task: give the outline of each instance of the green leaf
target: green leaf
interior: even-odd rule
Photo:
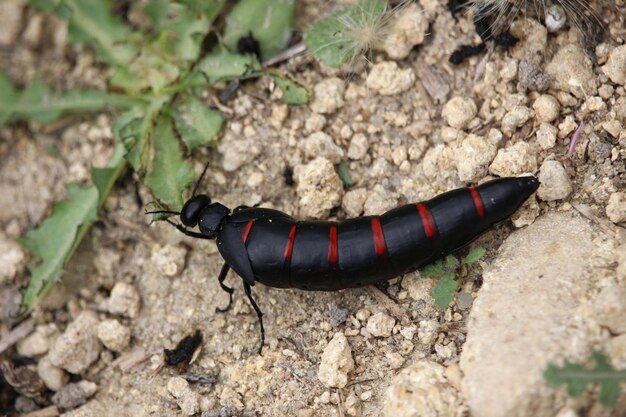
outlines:
[[[120,65],[127,64],[136,55],[137,49],[127,42],[130,31],[111,11],[111,1],[107,0],[30,0],[33,6],[47,12],[53,13],[61,18],[69,21],[69,33],[71,41],[79,45],[89,45],[95,48],[102,59],[112,65]]]
[[[420,277],[425,278],[435,277],[443,275],[445,271],[444,270],[443,264],[441,260],[425,266],[419,269]]]
[[[299,105],[307,104],[309,101],[309,93],[306,88],[305,88],[292,79],[287,75],[285,75],[274,73],[273,76],[274,81],[283,93],[283,101],[288,104]]]
[[[486,253],[486,249],[481,247],[477,247],[473,249],[462,259],[462,263],[467,265],[470,264],[474,263],[481,259],[485,254]]]
[[[387,8],[387,0],[360,0],[358,4],[340,9],[332,15],[315,23],[305,31],[305,43],[309,52],[331,67],[338,68],[346,62],[365,52],[382,39],[385,32],[385,16]]]
[[[342,182],[345,187],[350,187],[355,184],[351,176],[348,168],[345,162],[343,160],[338,164],[337,168],[338,174]]]
[[[180,4],[170,4],[168,14],[161,25],[161,33],[154,46],[162,56],[169,56],[178,60],[189,61],[195,61],[199,56],[202,42],[210,27],[209,19],[203,14]]]
[[[0,124],[20,120],[24,120],[42,123],[48,123],[67,113],[99,111],[108,108],[128,108],[141,102],[140,99],[115,94],[111,94],[97,90],[85,90],[75,89],[56,95],[52,94],[44,82],[38,79],[22,91],[16,92],[8,79],[4,74],[0,73]]]
[[[152,26],[156,29],[160,28],[161,23],[167,15],[168,10],[169,0],[148,0],[143,10],[144,14],[151,20]]]
[[[193,180],[193,170],[190,164],[184,160],[180,145],[174,133],[172,120],[164,111],[160,116],[155,127],[153,140],[154,150],[154,157],[149,171],[144,182],[151,190],[154,196],[163,204],[173,210],[181,210],[183,203],[183,193]]]
[[[176,108],[173,114],[176,129],[189,150],[202,146],[208,146],[214,142],[221,129],[223,123],[223,119],[219,111],[210,109],[199,100],[191,96],[188,96],[176,104]]]
[[[619,397],[619,385],[620,381],[626,381],[626,370],[615,370],[610,364],[606,356],[599,352],[595,352],[591,355],[596,365],[590,370],[581,364],[573,363],[566,361],[563,367],[559,367],[553,364],[549,364],[544,371],[544,376],[549,385],[556,388],[563,385],[567,385],[567,392],[569,396],[576,397],[582,395],[586,390],[589,384],[600,384],[600,389],[599,398],[601,403],[608,407],[614,407]]]
[[[453,255],[447,255],[444,261],[444,269],[449,272],[454,272],[459,266],[459,260]]]
[[[84,225],[89,225],[97,219],[98,197],[98,192],[95,187],[83,188],[76,184],[68,184],[68,190],[71,198],[60,202],[55,205],[52,216],[48,218],[36,229],[28,231],[26,235],[21,241],[22,245],[33,255],[41,259],[41,263],[31,270],[31,277],[28,285],[23,294],[22,307],[29,311],[35,304],[55,282],[59,280],[74,247],[79,228]]]
[[[148,165],[150,153],[151,141],[155,122],[163,108],[170,98],[169,96],[156,96],[152,100],[147,108],[136,107],[123,114],[116,122],[113,127],[114,137],[123,143],[127,151],[125,157],[135,171],[140,173],[144,171]]]
[[[220,50],[211,54],[202,59],[196,67],[196,71],[204,77],[204,82],[212,85],[220,81],[228,81],[236,79],[243,79],[257,77],[261,75],[261,66],[256,58],[251,55],[241,55],[224,50]]]
[[[111,190],[116,180],[119,176],[125,165],[124,154],[127,152],[121,142],[116,142],[113,154],[109,160],[106,167],[92,167],[91,171],[92,181],[98,191],[99,198],[98,205],[101,207]]]
[[[449,305],[453,298],[455,293],[459,287],[457,282],[455,281],[453,273],[447,273],[442,276],[440,280],[436,286],[432,291],[432,295],[434,299],[437,306],[442,309],[446,309]]]
[[[290,41],[293,29],[295,10],[295,0],[240,0],[226,18],[226,26],[223,38],[224,43],[231,51],[237,51],[237,43],[240,38],[248,36],[251,31],[253,36],[259,43],[261,54],[264,59],[271,58],[286,47]]]
[[[159,93],[165,87],[177,80],[181,73],[179,67],[159,56],[144,52],[129,65],[125,67],[119,67],[111,78],[110,83],[112,87],[119,88],[130,94],[136,95],[144,91],[149,90]]]
[[[197,12],[202,13],[208,18],[209,22],[213,22],[217,17],[221,11],[226,1],[227,0],[206,0],[202,1],[192,0],[178,0],[179,3],[184,4],[191,9]]]

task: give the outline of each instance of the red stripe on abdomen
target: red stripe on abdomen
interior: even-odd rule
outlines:
[[[422,221],[426,236],[431,239],[435,237],[437,233],[433,218],[427,206],[423,202],[416,205],[417,209]]]
[[[332,267],[336,267],[338,263],[338,247],[337,230],[337,226],[331,225],[329,233],[329,244],[328,257],[329,263]]]
[[[484,217],[485,213],[484,205],[481,197],[478,191],[473,187],[472,186],[469,190],[477,213],[480,218]]]
[[[293,224],[290,231],[288,240],[285,247],[284,254],[284,259],[285,263],[290,263],[294,244],[295,236],[296,236],[297,226]]]
[[[244,243],[246,243],[248,236],[252,228],[254,221],[255,220],[250,220],[246,225],[246,226],[243,233],[242,234],[242,239]]]
[[[379,217],[373,217],[371,220],[371,225],[373,236],[374,243],[376,252],[378,256],[383,256],[387,254],[387,249],[385,239]]]

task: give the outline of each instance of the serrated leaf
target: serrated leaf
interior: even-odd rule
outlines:
[[[137,49],[127,42],[130,31],[111,11],[111,1],[105,0],[30,0],[33,6],[47,12],[53,13],[61,18],[69,21],[69,33],[71,41],[79,45],[89,45],[95,48],[101,58],[108,63],[114,65],[122,65],[128,63],[136,55]]]
[[[292,35],[295,12],[295,0],[240,0],[227,16],[223,40],[225,45],[232,51],[237,51],[237,44],[240,38],[248,36],[250,31],[259,44],[262,57],[266,59],[274,56],[288,45]]]
[[[342,182],[345,187],[350,187],[355,184],[351,176],[348,168],[345,162],[343,160],[338,164],[337,169],[338,175]]]
[[[384,32],[384,21],[383,17],[387,8],[387,0],[360,0],[357,5],[341,8],[330,16],[315,23],[305,31],[305,43],[309,52],[326,64],[332,67],[337,68],[357,56],[365,52],[367,48],[373,46],[368,43],[364,43],[363,34],[368,34],[371,43]]]
[[[205,82],[211,85],[221,81],[228,81],[236,79],[243,79],[257,77],[262,74],[262,68],[255,56],[249,55],[241,55],[229,52],[225,50],[221,50],[210,54],[201,60],[196,67],[197,73],[202,75]]]
[[[445,271],[444,272],[443,262],[440,260],[425,266],[419,269],[420,277],[427,278],[439,276],[443,275]]]
[[[170,96],[155,96],[147,107],[148,108],[136,107],[123,114],[116,122],[113,127],[113,131],[115,138],[123,143],[127,151],[125,157],[132,167],[134,171],[140,173],[144,172],[148,165],[149,159],[152,134],[153,134],[155,121],[159,115],[163,107],[169,100]]]
[[[282,98],[285,103],[295,105],[300,105],[307,104],[310,98],[308,90],[286,75],[273,74],[273,78],[275,83],[281,90],[283,94]]]
[[[22,245],[33,255],[41,259],[40,264],[31,270],[31,277],[28,285],[23,295],[22,306],[29,311],[34,305],[56,281],[60,279],[67,261],[71,255],[79,229],[83,225],[89,225],[97,219],[98,197],[98,190],[94,187],[83,188],[76,184],[68,184],[68,191],[71,199],[58,202],[54,207],[52,216],[48,218],[36,229],[30,230],[21,241]]]
[[[173,116],[176,127],[176,129],[189,150],[202,146],[208,146],[214,142],[221,129],[223,122],[223,117],[219,111],[210,109],[199,100],[191,96],[188,96],[177,103]]]
[[[586,390],[589,384],[596,383],[600,385],[600,391],[599,398],[601,403],[608,407],[614,407],[619,397],[619,385],[620,381],[626,381],[626,370],[616,370],[610,365],[606,356],[599,352],[595,352],[591,355],[596,365],[590,370],[581,364],[573,363],[566,361],[563,367],[559,367],[553,364],[549,364],[544,371],[544,376],[549,385],[556,387],[563,385],[567,385],[567,392],[569,396],[576,397],[582,395]]]
[[[156,55],[144,52],[128,66],[118,68],[110,80],[110,86],[121,89],[130,94],[136,95],[146,90],[150,90],[157,93],[165,87],[177,80],[180,75],[180,70],[178,66]]]
[[[442,276],[440,280],[436,286],[432,291],[432,295],[435,301],[435,304],[441,309],[446,309],[449,305],[453,298],[455,293],[459,287],[458,283],[455,281],[453,273],[447,273]]]
[[[193,180],[193,170],[190,164],[183,159],[183,154],[179,143],[174,133],[172,120],[165,112],[160,115],[155,128],[153,138],[153,145],[154,157],[149,171],[144,182],[151,190],[155,198],[163,204],[173,210],[180,210],[183,204],[183,193]]]
[[[7,77],[0,74],[0,123],[24,120],[42,123],[48,123],[67,113],[99,111],[108,108],[128,108],[142,101],[139,99],[115,94],[111,94],[97,90],[83,90],[75,89],[56,95],[52,94],[46,84],[39,79],[36,80],[22,91],[16,92]]]
[[[486,249],[481,247],[477,247],[473,249],[462,259],[462,263],[467,265],[470,264],[474,263],[481,259],[485,254],[486,253]]]

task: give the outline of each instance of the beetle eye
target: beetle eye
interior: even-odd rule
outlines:
[[[206,195],[197,195],[188,200],[183,207],[181,214],[181,222],[187,227],[194,227],[197,225],[199,216],[201,211],[207,206],[211,203],[211,199]]]

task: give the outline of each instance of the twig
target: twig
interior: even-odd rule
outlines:
[[[10,331],[5,337],[0,340],[0,354],[30,334],[34,329],[35,321],[31,318],[26,320]]]
[[[409,319],[395,302],[389,298],[386,294],[376,287],[372,285],[368,285],[366,288],[369,294],[375,299],[393,316],[403,325],[407,325],[410,321]]]
[[[277,64],[288,60],[295,56],[296,56],[304,52],[307,48],[304,42],[299,42],[293,46],[283,51],[271,58],[263,62],[264,67],[272,66]]]

